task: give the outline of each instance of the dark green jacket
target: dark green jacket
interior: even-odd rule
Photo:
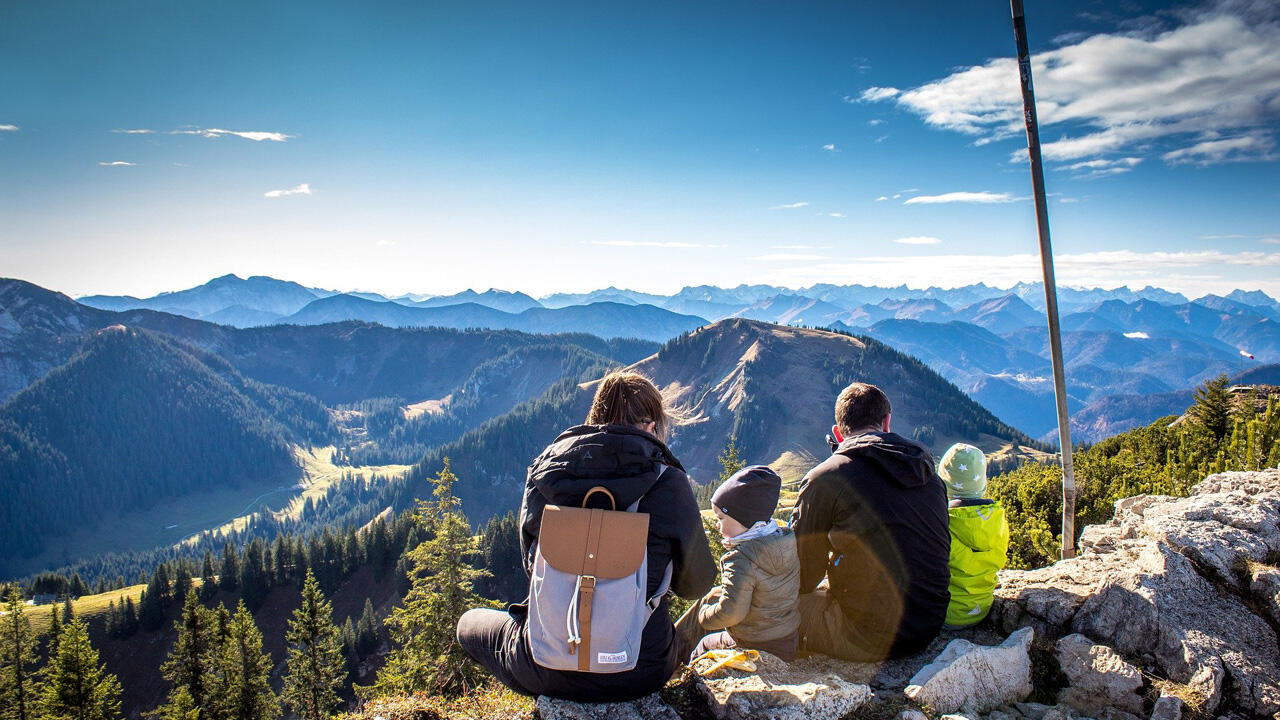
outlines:
[[[749,646],[756,642],[776,640],[796,633],[800,623],[797,599],[799,592],[799,563],[794,536],[790,529],[784,527],[781,532],[750,540],[727,550],[722,557],[722,586],[705,601],[698,614],[698,622],[705,630],[712,631],[726,629],[740,645]]]

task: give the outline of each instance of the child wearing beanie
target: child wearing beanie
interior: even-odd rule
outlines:
[[[799,583],[799,562],[793,532],[773,518],[781,490],[781,478],[768,467],[758,465],[745,468],[727,479],[713,494],[711,501],[726,548],[721,560],[722,584],[714,588],[683,615],[676,626],[681,652],[688,652],[690,661],[708,650],[741,647],[763,650],[787,661],[794,659],[797,651],[800,617],[798,607]]]
[[[948,626],[966,626],[975,624],[985,618],[992,604],[997,572],[1006,565],[1009,533],[1005,512],[999,502],[984,497],[987,485],[985,457],[981,450],[971,445],[960,443],[950,447],[940,461],[938,473],[946,486],[949,500],[949,524],[951,539],[950,567],[951,571],[950,598],[945,621]]]

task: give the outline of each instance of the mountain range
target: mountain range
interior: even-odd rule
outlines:
[[[369,293],[337,293],[270,278],[225,276],[199,287],[146,299],[99,296],[80,299],[99,308],[154,308],[231,325],[320,324],[353,319],[393,327],[515,328],[529,332],[586,332],[606,337],[634,336],[659,342],[709,322],[736,317],[812,327],[826,327],[877,338],[918,357],[1005,420],[1034,437],[1056,438],[1041,284],[1022,283],[1004,291],[981,283],[953,289],[821,284],[797,290],[768,285],[692,286],[668,296],[611,287],[587,293],[557,294],[538,299],[522,293],[492,290],[444,296],[405,295],[392,299]],[[1099,416],[1119,409],[1120,398],[1186,391],[1213,375],[1247,371],[1254,355],[1257,363],[1280,362],[1280,305],[1261,291],[1236,290],[1225,296],[1208,295],[1194,300],[1159,288],[1059,289],[1071,411],[1091,418],[1078,426],[1081,441],[1100,440],[1093,427],[1124,427]],[[1154,420],[1140,409],[1148,404],[1135,400],[1131,421],[1140,424]]]

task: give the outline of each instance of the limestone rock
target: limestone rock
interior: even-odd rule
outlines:
[[[1178,683],[1188,684],[1207,698],[1205,712],[1213,712],[1224,699],[1235,709],[1267,717],[1280,711],[1280,645],[1270,624],[1249,607],[1265,592],[1271,579],[1239,572],[1280,553],[1280,469],[1249,473],[1224,473],[1205,479],[1188,498],[1145,496],[1118,501],[1113,521],[1084,530],[1079,557],[1032,571],[1001,572],[992,618],[1006,629],[1028,624],[1051,636],[1078,632]]]
[[[1058,698],[1059,702],[1095,716],[1109,707],[1134,714],[1143,713],[1143,699],[1137,694],[1144,684],[1140,670],[1127,662],[1109,647],[1095,644],[1083,635],[1071,634],[1058,641],[1056,654],[1061,671],[1068,677],[1069,686],[1061,691]]]
[[[1031,690],[1031,665],[1028,651],[1035,634],[1030,627],[1013,632],[1000,646],[980,646],[963,639],[953,640],[934,661],[920,670],[911,680],[905,691],[907,696],[942,713],[961,712],[980,713],[1026,698]]]
[[[869,685],[847,681],[833,670],[833,665],[842,663],[813,658],[789,664],[767,653],[761,652],[756,673],[746,673],[730,670],[711,678],[700,678],[699,686],[706,698],[712,714],[719,720],[825,720],[835,720],[855,710],[871,698],[872,692]]]
[[[618,703],[580,703],[540,696],[535,703],[539,716],[543,720],[680,720],[680,715],[655,692],[634,701]]]
[[[896,717],[895,720],[929,720],[928,716],[920,710],[911,709],[901,711]]]
[[[1266,565],[1255,565],[1250,572],[1250,593],[1257,606],[1263,610],[1273,623],[1280,624],[1280,568]]]
[[[1149,720],[1181,720],[1182,714],[1183,704],[1181,700],[1175,697],[1167,695],[1162,695],[1155,703]]]

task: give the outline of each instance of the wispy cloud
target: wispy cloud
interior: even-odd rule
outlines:
[[[828,143],[822,146],[821,150],[828,152],[839,152],[835,144]]]
[[[891,87],[877,87],[873,86],[865,90],[856,100],[867,102],[877,102],[896,98],[902,93],[899,89]]]
[[[126,134],[155,134],[154,130],[144,128],[128,129],[119,128],[111,130],[113,133]]]
[[[882,119],[877,118],[868,121],[867,125],[874,127],[882,125],[886,122]]]
[[[798,208],[807,207],[810,203],[801,201],[802,202],[797,202],[786,204],[771,207],[770,209],[794,209]]]
[[[136,163],[124,161],[100,161],[98,164],[105,167],[132,167],[136,165]]]
[[[796,245],[775,245],[771,246],[771,249],[782,250],[823,250],[830,249],[831,246]]]
[[[20,130],[19,126],[12,124],[0,124],[0,132],[15,132]]]
[[[1272,125],[1280,115],[1280,11],[1274,3],[1220,3],[1184,16],[1182,25],[1166,30],[1149,27],[1072,38],[1070,43],[1036,55],[1033,60],[1041,132],[1057,127],[1062,135],[1043,144],[1041,153],[1052,162],[1097,157],[1116,152],[1138,153],[1159,139],[1165,161],[1203,164],[1271,159],[1272,137],[1260,129]],[[954,72],[938,80],[905,90],[889,87],[869,87],[858,99],[867,102],[892,102],[922,117],[928,125],[979,137],[980,142],[1016,137],[1024,132],[1016,60],[1001,58]],[[1014,153],[1013,160],[1026,158],[1024,151]]]
[[[936,245],[942,243],[942,239],[932,236],[909,236],[898,238],[894,240],[895,243],[907,245]]]
[[[1149,339],[1150,337],[1148,333],[1140,331],[1131,332],[1123,333],[1123,336],[1130,339]]]
[[[1002,193],[996,193],[988,191],[972,192],[959,191],[929,196],[915,196],[904,201],[903,205],[958,203],[971,203],[986,204],[1014,202],[1025,199],[1006,192]]]
[[[883,195],[876,198],[875,202],[880,202],[887,201],[889,198]]]
[[[679,249],[705,248],[712,247],[724,247],[721,245],[710,245],[695,243],[672,241],[643,241],[621,240],[594,240],[589,243],[598,246],[621,247],[645,247]]]
[[[1202,141],[1189,147],[1167,152],[1161,157],[1171,164],[1186,164],[1209,165],[1230,162],[1247,162],[1277,159],[1273,152],[1276,144],[1273,138],[1258,131],[1250,134],[1236,137]]]
[[[264,193],[264,197],[269,198],[276,198],[297,195],[311,195],[312,191],[308,183],[303,183],[293,188],[277,190],[272,190]]]
[[[791,253],[776,253],[746,258],[747,260],[769,262],[787,262],[816,261],[829,259],[828,256],[817,254]]]
[[[844,218],[846,214],[838,212],[826,212],[817,214],[820,215],[835,218]]]
[[[220,138],[226,136],[234,136],[258,142],[263,141],[284,142],[295,136],[283,133],[264,131],[235,131],[217,128],[194,128],[169,131],[169,134],[182,135],[195,135],[207,138]]]

